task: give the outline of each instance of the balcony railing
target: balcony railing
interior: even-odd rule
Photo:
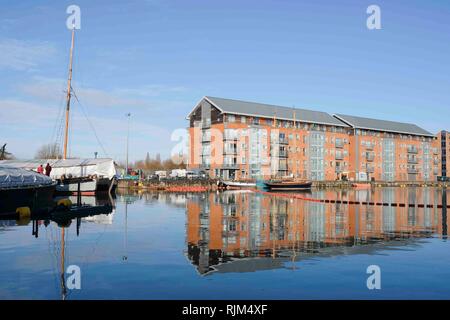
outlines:
[[[238,139],[238,137],[234,135],[224,135],[223,138],[223,140],[228,141],[237,141]]]
[[[275,157],[285,158],[288,157],[288,153],[287,150],[279,150],[277,153],[276,150],[271,150],[270,152],[270,156]]]
[[[343,167],[337,166],[335,167],[335,171],[336,173],[340,173],[344,172],[345,169]]]
[[[408,157],[408,158],[407,162],[411,164],[416,164],[418,163],[418,159],[414,157]]]
[[[206,135],[202,135],[202,142],[210,142],[211,141],[211,137]]]
[[[371,162],[374,161],[375,157],[375,154],[372,152],[367,152],[366,155],[366,160]]]
[[[410,153],[417,154],[418,152],[418,148],[414,146],[408,146],[407,148],[407,152]]]
[[[236,163],[224,163],[223,166],[224,169],[236,169],[238,168],[238,164]]]
[[[237,154],[237,148],[224,148],[224,154]]]
[[[375,169],[373,166],[366,166],[366,172],[370,173],[374,173]]]
[[[210,128],[211,126],[211,121],[208,119],[209,120],[205,120],[201,121],[201,124],[202,128]]]
[[[365,148],[368,150],[373,150],[375,146],[375,144],[373,143],[367,143],[366,145],[365,143]]]
[[[416,174],[418,173],[418,169],[414,168],[408,168],[407,170],[408,174]]]

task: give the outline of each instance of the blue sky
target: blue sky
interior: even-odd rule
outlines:
[[[450,109],[450,1],[361,1],[354,0],[332,1],[205,0],[57,1],[0,1],[0,144],[7,142],[10,150],[19,158],[32,158],[40,145],[54,141],[58,116],[63,104],[71,32],[66,27],[66,9],[71,3],[81,7],[81,30],[77,31],[74,67],[74,89],[108,155],[118,160],[125,159],[126,112],[132,112],[130,151],[131,159],[144,158],[146,153],[168,155],[175,143],[169,139],[174,129],[187,127],[186,115],[203,95],[208,95],[268,103],[415,123],[434,133],[442,129],[449,129]],[[72,115],[71,156],[92,157],[94,152],[104,155],[79,104],[74,102]],[[366,8],[373,3],[381,7],[382,30],[367,30],[366,25]]]

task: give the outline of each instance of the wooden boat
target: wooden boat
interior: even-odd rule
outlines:
[[[287,191],[306,190],[310,190],[312,186],[312,182],[308,181],[278,181],[280,182],[274,181],[267,181],[269,182],[264,182],[265,187],[270,190],[273,191],[280,191],[282,190]]]
[[[219,188],[228,189],[226,190],[233,189],[239,189],[254,188],[256,187],[256,183],[252,182],[248,182],[230,181],[219,181],[218,184]]]
[[[354,183],[353,182],[352,187],[358,190],[364,190],[372,188],[370,187],[372,186],[368,183]]]

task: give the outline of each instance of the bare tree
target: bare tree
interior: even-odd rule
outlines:
[[[40,147],[36,153],[35,155],[35,159],[57,159],[62,158],[62,155],[60,149],[56,143],[50,143],[52,144],[47,144]]]
[[[14,159],[14,156],[10,153],[6,151],[6,144],[7,146],[6,142],[0,149],[0,160],[7,160]]]

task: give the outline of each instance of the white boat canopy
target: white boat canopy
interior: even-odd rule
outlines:
[[[99,158],[97,159],[68,159],[64,160],[60,159],[45,159],[21,160],[6,160],[0,161],[0,166],[5,165],[12,167],[35,171],[42,164],[44,168],[48,162],[52,168],[50,177],[54,179],[59,179],[63,175],[75,177],[85,177],[95,175],[99,177],[106,177],[110,179],[114,178],[117,174],[115,164],[113,160],[109,158]]]
[[[50,185],[53,183],[53,180],[47,176],[30,171],[14,167],[4,165],[0,163],[0,189],[18,188],[25,187],[30,187]]]

